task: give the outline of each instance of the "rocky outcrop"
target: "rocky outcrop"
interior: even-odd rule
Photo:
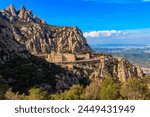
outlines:
[[[12,16],[16,17],[17,16],[16,11],[13,5],[11,4],[7,9],[8,12],[11,13]]]
[[[22,46],[16,41],[12,32],[12,25],[7,22],[7,21],[3,19],[1,15],[0,16],[0,63],[3,64],[8,61],[12,59],[17,56],[24,58],[27,58],[25,59],[29,58],[30,55],[28,54],[26,49],[25,46]],[[13,11],[15,10],[11,9],[9,10]]]
[[[0,15],[0,84],[5,84],[13,89],[13,91],[18,91],[22,93],[27,93],[28,90],[33,87],[39,87],[44,89],[48,91],[49,93],[62,92],[66,89],[69,89],[72,85],[76,84],[80,84],[80,80],[84,79],[85,78],[80,75],[78,75],[70,71],[65,70],[62,68],[54,64],[48,63],[42,59],[36,57],[30,54],[27,50],[24,45],[22,45],[15,40],[13,32],[13,28],[12,24],[11,24],[3,18],[1,14]]]
[[[107,77],[111,77],[119,79],[120,82],[126,82],[129,78],[138,77],[143,77],[143,73],[141,69],[142,68],[137,67],[132,64],[127,60],[123,58],[116,58],[104,56],[100,57],[100,62],[96,69],[95,68],[92,74],[91,73],[90,79],[96,80],[98,79],[102,80]]]
[[[9,22],[13,24],[13,31],[15,38],[19,43],[24,44],[29,51],[34,55],[51,53],[51,51],[59,52],[64,53],[62,52],[77,53],[82,53],[91,51],[91,49],[86,40],[83,36],[82,32],[76,27],[71,27],[61,26],[63,27],[58,26],[54,26],[46,24],[43,20],[38,18],[38,17],[33,16],[32,12],[31,10],[27,10],[23,5],[20,9],[21,10],[16,11],[13,5],[11,5],[5,10],[1,11],[2,14]]]

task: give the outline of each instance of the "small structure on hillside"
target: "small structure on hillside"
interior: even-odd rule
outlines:
[[[67,53],[60,54],[60,53],[51,52],[51,54],[48,54],[46,59],[48,62],[52,62],[57,63],[67,61],[68,62],[72,62],[76,60],[75,57],[75,55]]]
[[[64,62],[73,62],[77,60],[85,60],[90,59],[90,54],[77,54],[63,53],[59,53],[51,52],[51,54],[47,54],[49,55],[45,56],[45,59],[49,62],[59,63]]]

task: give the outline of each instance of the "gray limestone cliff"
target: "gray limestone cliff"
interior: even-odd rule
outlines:
[[[144,75],[142,70],[140,69],[142,68],[137,67],[131,63],[127,60],[123,58],[116,58],[108,56],[102,56],[101,58],[100,56],[100,61],[98,65],[97,64],[97,68],[93,70],[93,72],[90,77],[90,79],[97,79],[95,80],[99,79],[102,80],[107,77],[110,77],[119,79],[120,82],[125,82],[130,78],[135,78],[139,77],[142,78],[143,76]]]
[[[58,26],[54,26],[46,24],[43,20],[33,15],[31,10],[27,10],[23,5],[20,9],[21,10],[16,11],[13,5],[10,5],[8,8],[1,11],[2,16],[6,18],[12,25],[13,23],[13,32],[16,40],[21,43],[24,44],[25,44],[26,48],[33,54],[35,55],[40,54],[46,54],[51,52],[52,51],[64,53],[62,52],[76,53],[80,53],[89,52],[92,50],[91,49],[83,35],[81,31],[76,27]]]

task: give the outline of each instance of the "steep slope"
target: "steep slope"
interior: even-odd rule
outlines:
[[[12,32],[12,28],[13,26],[7,22],[7,21],[3,19],[2,15],[0,13],[0,63],[3,64],[11,59],[12,59],[17,56],[20,57],[28,59],[30,56],[24,46],[21,46],[14,38],[14,36]]]
[[[14,92],[15,91],[18,91],[22,93],[26,93],[30,88],[35,87],[40,87],[50,92],[51,93],[57,92],[61,92],[68,88],[74,84],[79,84],[81,80],[85,78],[80,76],[78,78],[76,74],[75,74],[71,72],[69,76],[68,73],[69,71],[65,70],[62,68],[53,64],[48,63],[44,60],[36,57],[32,55],[27,51],[25,47],[20,45],[14,38],[12,27],[12,26],[9,22],[5,20],[1,14],[0,15],[0,84],[5,84],[12,88]]]
[[[50,51],[61,52],[80,53],[92,51],[86,40],[83,36],[82,32],[76,27],[66,27],[54,26],[46,24],[45,21],[42,20],[34,16],[33,15],[31,10],[25,10],[27,9],[23,6],[19,9],[21,10],[16,11],[13,5],[11,5],[6,9],[1,11],[2,15],[10,22],[15,25],[13,27],[13,32],[15,36],[15,39],[19,42],[26,45],[27,49],[33,54],[44,54],[52,52]]]
[[[134,78],[141,77],[142,79],[143,75],[144,75],[142,70],[140,69],[142,68],[137,67],[132,64],[127,60],[123,58],[114,58],[110,56],[101,56],[100,58],[100,62],[96,69],[95,68],[92,74],[91,73],[90,79],[94,80],[94,79],[98,80],[98,79],[102,80],[107,77],[111,77],[114,78],[119,79],[119,81],[123,83],[124,82],[125,82],[130,78]]]

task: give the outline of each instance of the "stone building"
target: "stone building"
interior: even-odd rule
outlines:
[[[46,60],[49,62],[57,62],[55,63],[64,62],[74,62],[76,60],[75,55],[67,53],[59,54],[61,53],[56,53],[52,52],[51,54],[48,54]]]
[[[47,54],[45,57],[45,59],[49,62],[59,63],[64,62],[73,62],[79,60],[85,60],[90,59],[90,54],[77,54],[63,53],[59,53],[51,52],[51,54]]]

